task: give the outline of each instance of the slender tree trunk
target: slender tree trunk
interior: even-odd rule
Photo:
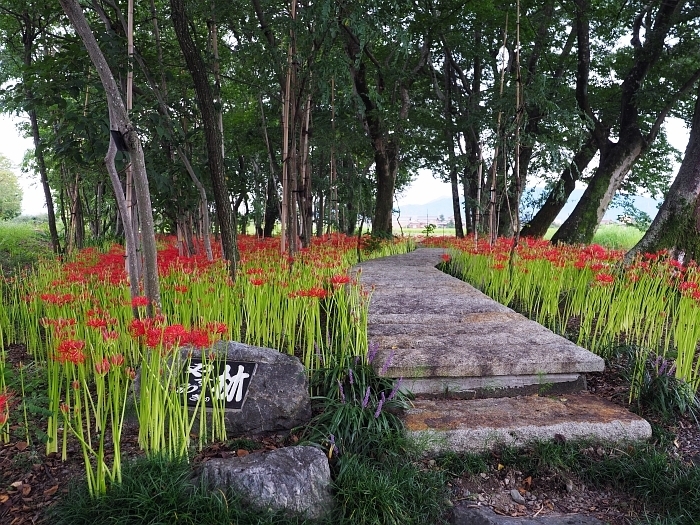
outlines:
[[[116,82],[88,24],[81,7],[76,0],[59,0],[64,11],[70,20],[76,32],[80,36],[99,75],[107,97],[111,130],[110,143],[105,161],[118,199],[123,192],[114,163],[117,148],[115,138],[119,138],[122,147],[129,152],[133,167],[142,229],[142,249],[145,268],[144,289],[149,301],[146,313],[151,316],[160,311],[160,296],[157,261],[157,253],[150,195],[146,173],[143,152],[137,131],[129,119]],[[131,229],[127,237],[127,242],[131,241],[131,246],[136,246],[134,231],[125,224],[125,231]],[[123,219],[126,212],[126,200],[120,208]],[[130,279],[135,271],[134,266],[129,266]],[[132,281],[132,295],[134,290]]]
[[[224,256],[229,262],[229,275],[235,280],[238,257],[238,252],[236,242],[236,234],[232,217],[232,208],[226,183],[224,161],[221,148],[222,141],[218,124],[218,118],[211,87],[208,80],[206,67],[204,61],[191,36],[183,0],[170,0],[171,16],[178,41],[193,80],[204,129],[209,168],[214,194]]]
[[[46,205],[52,249],[55,254],[61,254],[61,248],[56,223],[56,219],[51,190],[49,185],[47,172],[39,130],[37,115],[35,110],[31,109],[29,112],[30,122],[35,151],[35,157],[39,170],[40,180],[44,194]],[[31,100],[31,94],[28,94],[28,99]]]

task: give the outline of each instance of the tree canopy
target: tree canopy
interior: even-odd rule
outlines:
[[[577,182],[588,184],[587,194],[557,238],[563,243],[589,240],[614,195],[648,190],[658,196],[668,188],[674,151],[665,140],[662,124],[670,114],[691,122],[700,74],[700,6],[684,0],[653,2],[610,0],[487,2],[364,0],[356,2],[277,0],[217,2],[155,0],[137,4],[131,18],[125,0],[82,0],[81,6],[117,83],[141,142],[157,228],[181,234],[184,250],[198,249],[192,239],[211,228],[208,217],[224,235],[229,259],[236,257],[227,232],[253,225],[260,234],[271,234],[280,223],[290,250],[306,244],[311,235],[336,230],[352,233],[363,220],[370,221],[376,235],[391,235],[394,195],[422,167],[452,184],[457,232],[493,229],[512,236],[514,213],[523,191],[537,181],[547,181],[550,191],[522,233],[540,236],[558,213]],[[58,4],[47,0],[7,0],[0,9],[0,111],[30,115],[37,161],[49,210],[68,232],[67,247],[80,245],[86,231],[94,236],[124,234],[123,218],[103,162],[110,141],[109,110],[98,72]],[[125,185],[130,156],[118,151],[115,166]]]

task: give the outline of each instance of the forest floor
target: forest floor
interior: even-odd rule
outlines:
[[[549,469],[535,477],[503,464],[496,451],[487,460],[488,470],[475,475],[455,477],[449,482],[452,504],[490,506],[496,513],[512,516],[543,516],[557,514],[577,513],[595,516],[603,522],[618,525],[635,523],[643,517],[645,502],[631,497],[616,487],[592,487],[580,480],[576,473]],[[45,444],[37,436],[41,436],[40,425],[45,424],[39,414],[28,413],[26,424],[16,424],[11,427],[11,440],[0,445],[0,522],[4,525],[49,524],[46,510],[68,494],[71,483],[80,482],[85,474],[82,454],[79,446],[69,441],[66,461],[62,461],[59,454],[45,454]],[[687,464],[700,464],[700,429],[695,422],[683,417],[671,421],[647,416],[654,425],[673,440],[668,452]],[[611,365],[604,372],[588,374],[589,392],[622,405],[626,404],[628,388],[622,376],[621,366]],[[138,426],[133,421],[125,425],[121,441],[123,460],[144,455],[138,448]],[[197,462],[207,457],[229,457],[249,453],[232,443],[213,445],[200,453],[192,461]],[[28,372],[31,359],[23,345],[11,345],[7,350],[7,365],[17,373],[20,362]],[[262,437],[252,437],[253,449],[269,450],[291,444],[294,440],[282,434]],[[591,446],[585,453],[600,457],[615,452],[608,448]],[[440,468],[433,459],[425,459],[425,469]],[[524,499],[517,503],[511,494],[515,488]],[[15,403],[14,410],[20,410],[21,403]]]

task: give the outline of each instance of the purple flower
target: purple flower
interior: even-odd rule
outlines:
[[[338,380],[339,392],[341,400],[342,403],[344,404],[346,400],[342,383]]]
[[[378,418],[381,412],[383,405],[385,401],[385,396],[383,392],[381,394],[381,398],[378,404],[377,409],[374,414],[374,419]]]
[[[400,387],[403,378],[401,376],[395,384],[389,395],[387,399],[389,401],[393,399],[398,391]]]
[[[367,387],[365,395],[361,405],[363,409],[366,408],[369,402],[370,392],[370,387]]]
[[[354,383],[354,377],[353,370],[349,368],[348,371],[349,381],[350,385],[353,385]]]
[[[379,349],[379,344],[377,341],[373,341],[369,343],[368,350],[367,359],[368,363],[372,363]]]
[[[380,371],[379,375],[384,376],[386,373],[390,365],[394,355],[396,353],[392,350],[387,358]]]
[[[330,434],[329,437],[330,448],[328,456],[329,456],[329,460],[331,458],[332,454],[338,455],[338,449],[335,443],[335,436],[332,434]]]

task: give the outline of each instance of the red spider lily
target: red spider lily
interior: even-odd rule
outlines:
[[[249,275],[262,275],[265,273],[264,269],[260,268],[250,268],[246,270],[246,274]]]
[[[118,339],[120,334],[117,331],[113,330],[111,331],[103,329],[101,332],[102,336],[105,341],[110,341]]]
[[[615,277],[613,275],[605,273],[599,273],[595,275],[595,281],[600,284],[604,286],[611,284],[615,281]]]
[[[112,366],[122,366],[125,360],[124,356],[121,354],[116,354],[109,357],[109,362],[110,362]]]
[[[214,334],[221,335],[228,333],[228,328],[225,323],[217,322],[211,322],[206,325],[207,331]]]
[[[189,290],[188,286],[184,285],[174,285],[173,288],[174,291],[180,293],[187,293]]]
[[[133,381],[136,377],[136,373],[135,369],[131,367],[127,367],[125,370],[127,377]]]
[[[335,275],[330,278],[330,282],[334,287],[338,287],[349,283],[351,278],[347,275]]]
[[[53,304],[59,306],[65,305],[75,300],[75,296],[69,293],[67,294],[59,294],[45,293],[40,295],[42,301],[48,304]]]
[[[264,279],[256,278],[252,278],[254,279],[250,279],[250,283],[254,286],[260,286],[266,283]]]
[[[80,388],[80,382],[77,380],[75,380],[71,382],[71,385],[74,390],[79,390]]]
[[[149,302],[148,298],[144,296],[138,296],[131,299],[131,306],[134,307],[143,307],[148,306]]]
[[[61,412],[64,414],[68,415],[70,412],[70,406],[66,403],[61,403],[60,408]]]
[[[9,392],[5,391],[6,392],[0,393],[0,427],[6,423],[9,417],[9,407],[12,396]]]
[[[445,262],[449,262],[451,259],[450,255],[446,253],[444,253],[441,255],[441,259]]]
[[[66,339],[60,342],[58,346],[58,352],[63,353],[69,353],[77,351],[82,351],[85,346],[85,342],[81,340]]]
[[[100,361],[95,363],[95,366],[94,364],[96,374],[101,375],[108,373],[110,369],[110,362],[107,358],[104,358]]]
[[[324,288],[318,287],[314,287],[289,293],[288,295],[290,298],[303,297],[307,297],[314,298],[323,299],[327,297],[327,292]]]
[[[99,329],[108,327],[107,326],[107,322],[105,319],[99,318],[91,318],[86,321],[86,325],[89,327],[95,328],[99,328]]]

